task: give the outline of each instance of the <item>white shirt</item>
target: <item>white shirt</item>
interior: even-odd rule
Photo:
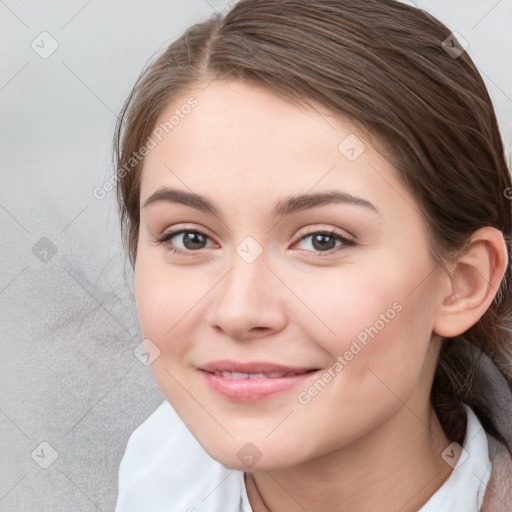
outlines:
[[[119,492],[115,512],[252,512],[246,491],[243,471],[227,469],[211,458],[189,431],[167,401],[164,401],[149,418],[132,433],[119,468]],[[463,450],[448,448],[443,452],[445,461],[458,460],[450,476],[419,512],[477,512],[481,506],[492,467],[489,460],[487,439],[484,429],[472,409],[466,405],[468,424]]]

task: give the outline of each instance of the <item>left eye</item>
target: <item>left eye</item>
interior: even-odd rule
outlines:
[[[325,252],[330,251],[344,245],[353,245],[353,242],[334,232],[316,232],[303,236],[298,243],[303,243],[302,249],[310,251],[321,252]]]

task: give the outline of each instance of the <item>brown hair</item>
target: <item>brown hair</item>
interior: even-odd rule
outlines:
[[[443,42],[452,34],[449,29],[426,12],[392,0],[241,0],[225,15],[216,14],[206,21],[192,26],[163,53],[143,70],[121,112],[116,129],[115,146],[116,169],[121,169],[142,146],[155,127],[156,119],[169,102],[195,85],[206,84],[212,80],[236,79],[261,85],[297,102],[321,104],[333,112],[352,120],[383,144],[388,158],[417,199],[429,227],[435,259],[463,250],[470,236],[480,227],[491,226],[503,231],[509,252],[512,225],[511,204],[504,194],[511,184],[495,113],[483,80],[466,51],[457,57]],[[478,390],[487,377],[484,358],[492,362],[506,380],[506,386],[512,386],[511,309],[511,262],[492,305],[479,322],[460,337],[443,342],[430,398],[448,437],[462,444],[465,430],[464,401],[474,409],[487,431],[502,441],[507,442],[496,423],[490,395]],[[137,162],[117,183],[122,230],[132,265],[136,258],[139,223],[140,175],[142,162]]]

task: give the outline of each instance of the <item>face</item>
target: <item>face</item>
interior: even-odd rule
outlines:
[[[163,123],[193,95],[198,102],[146,156],[141,177],[140,229],[135,270],[137,307],[145,343],[156,357],[151,367],[162,392],[203,447],[219,462],[230,468],[283,468],[311,460],[370,436],[404,409],[425,410],[435,364],[431,341],[438,292],[431,271],[435,267],[428,251],[426,228],[415,200],[400,182],[394,169],[348,121],[337,118],[321,107],[312,110],[288,102],[262,88],[231,82],[214,82],[203,90],[191,90],[163,111],[157,124]]]

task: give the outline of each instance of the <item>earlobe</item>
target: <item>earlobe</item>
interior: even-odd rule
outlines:
[[[443,298],[434,322],[434,332],[443,337],[454,337],[460,335],[477,323],[491,304],[498,290],[508,263],[508,257],[506,245],[502,234],[499,230],[489,227],[484,227],[474,233],[466,251],[454,264],[453,271],[449,277],[449,293]]]

